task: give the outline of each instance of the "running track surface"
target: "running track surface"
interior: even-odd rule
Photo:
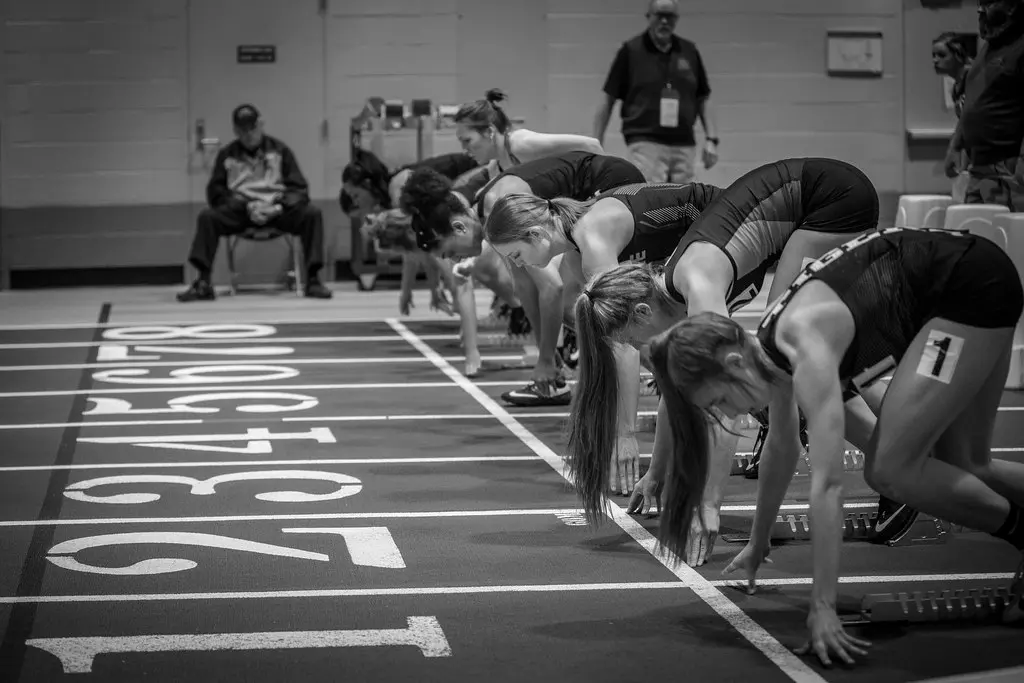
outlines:
[[[1020,629],[953,625],[860,631],[875,642],[870,656],[852,669],[822,667],[787,651],[802,640],[811,569],[810,543],[794,543],[775,549],[754,597],[736,589],[720,572],[740,547],[720,541],[710,563],[696,571],[659,560],[653,552],[657,520],[618,513],[597,529],[583,525],[561,465],[565,409],[520,409],[503,406],[499,394],[527,380],[529,369],[513,368],[515,349],[487,349],[489,371],[471,381],[463,378],[456,322],[376,322],[232,326],[238,340],[199,339],[187,325],[145,330],[118,326],[0,330],[0,538],[0,617],[4,681],[466,681],[808,681],[894,683],[1024,665]],[[842,558],[844,605],[870,593],[1006,585],[1018,554],[985,535],[966,532],[944,545],[894,549],[847,541]],[[994,436],[999,458],[1024,458],[1023,396],[1006,393]],[[755,483],[733,477],[722,527],[749,527]],[[851,504],[875,501],[860,475],[851,472],[847,486]],[[795,480],[788,503],[799,504],[807,483]],[[649,453],[654,434],[643,434],[640,451]],[[640,409],[655,410],[654,399],[644,398]]]

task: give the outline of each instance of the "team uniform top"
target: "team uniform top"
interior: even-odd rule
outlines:
[[[833,250],[806,267],[759,324],[757,335],[768,356],[782,369],[792,373],[791,365],[775,343],[777,322],[797,292],[810,282],[819,281],[831,288],[848,308],[855,322],[855,335],[840,364],[840,378],[848,395],[867,386],[895,368],[915,337],[930,319],[939,318],[966,325],[984,328],[1014,327],[1024,309],[1024,292],[1013,261],[996,245],[983,237],[958,232],[901,228],[891,228],[865,234]],[[943,361],[957,340],[948,336],[931,340],[932,362],[925,370],[942,379],[952,368]]]
[[[844,162],[828,159],[807,158],[784,160],[760,167],[742,177],[723,191],[717,201],[703,212],[700,219],[681,241],[666,266],[667,272],[671,273],[687,247],[696,242],[708,242],[717,246],[729,257],[734,269],[733,284],[727,296],[727,303],[731,311],[744,305],[758,295],[768,270],[777,263],[790,236],[797,230],[855,234],[877,229],[879,208],[877,192],[868,178],[858,169]],[[666,277],[666,285],[673,298],[685,304],[685,299],[674,287],[671,277]]]
[[[475,194],[474,200],[478,216],[483,220],[483,199],[492,186],[505,176],[516,176],[528,185],[532,194],[543,199],[553,199],[557,197],[566,197],[579,201],[584,201],[596,195],[620,186],[645,181],[642,173],[630,162],[620,157],[601,155],[588,152],[576,151],[552,157],[541,158],[512,167],[495,178]]]
[[[667,183],[639,183],[619,187],[603,194],[602,199],[613,198],[623,203],[632,213],[634,221],[634,231],[631,240],[618,254],[618,263],[631,262],[662,263],[672,254],[678,243],[704,211],[723,192],[720,188],[700,183],[681,184]],[[576,246],[570,235],[569,240]]]

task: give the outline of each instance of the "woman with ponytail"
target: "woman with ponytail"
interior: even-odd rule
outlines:
[[[537,341],[539,355],[530,384],[501,394],[504,401],[516,406],[547,406],[568,404],[571,399],[570,390],[558,366],[558,335],[564,319],[572,317],[565,305],[575,300],[565,297],[557,263],[542,268],[526,269],[504,260],[485,242],[482,225],[491,207],[502,197],[511,192],[526,192],[538,197],[586,199],[629,183],[642,182],[642,174],[629,162],[620,158],[575,151],[522,163],[502,173],[473,197],[452,187],[436,174],[427,172],[416,173],[405,185],[404,206],[419,217],[416,224],[423,238],[422,249],[465,257],[477,257],[477,261],[510,273]]]
[[[659,263],[668,258],[701,213],[715,200],[722,190],[711,185],[658,183],[620,186],[582,203],[568,198],[545,199],[525,194],[506,195],[496,202],[486,225],[487,236],[496,251],[517,266],[545,267],[559,258],[559,273],[568,296],[576,297],[587,280],[626,262],[623,272],[633,272],[635,263]],[[581,295],[576,301],[574,318],[580,362],[577,368],[577,385],[571,413],[574,417],[569,442],[570,460],[582,464],[592,455],[596,462],[582,465],[591,473],[611,463],[611,490],[627,496],[639,481],[639,448],[634,433],[640,386],[640,358],[637,350],[606,335],[595,338],[596,323],[602,318],[599,312],[581,318],[581,311],[589,312],[595,301]],[[597,500],[590,497],[591,511],[596,510]]]
[[[609,314],[589,318],[602,324],[586,325],[576,321],[581,365],[597,364],[593,374],[612,373],[614,368],[600,357],[586,354],[597,345],[583,337],[599,335],[640,346],[685,316],[709,311],[726,316],[750,302],[759,294],[769,268],[776,266],[768,301],[774,300],[796,276],[802,265],[857,235],[877,228],[879,198],[871,182],[857,169],[841,161],[826,159],[791,159],[768,164],[748,173],[705,205],[676,211],[686,227],[664,269],[619,266],[593,280],[593,270],[585,268],[583,275],[591,282],[576,308],[592,306]],[[607,237],[613,231],[611,218],[591,219],[609,199],[601,199],[576,219],[577,206],[545,213],[522,201],[493,212],[486,229],[496,251],[537,264],[575,242],[583,260],[588,252],[611,253],[630,232],[618,227],[619,242],[608,244]],[[697,566],[708,560],[717,534],[719,506],[731,467],[718,459],[708,478],[703,527],[695,527],[687,562]],[[637,483],[628,509],[649,508],[661,483],[664,432],[658,426],[650,470]],[[722,428],[715,424],[713,444],[721,452],[734,453],[738,438],[731,420],[722,420]],[[578,464],[590,458],[606,464],[613,455],[609,450],[593,451],[570,438],[570,460]],[[584,433],[589,413],[572,408],[573,433]],[[640,212],[644,223],[673,214],[667,206]],[[638,378],[621,377],[619,384],[631,397],[638,393]],[[914,519],[880,501],[880,518],[899,513],[902,521]],[[765,427],[764,448],[780,447]],[[656,263],[662,252],[647,248],[646,260]],[[580,489],[594,494],[594,482],[581,482]],[[592,497],[585,505],[596,511],[601,503]],[[595,466],[581,466],[581,474],[594,472]],[[888,525],[895,534],[902,524]],[[578,394],[587,393],[581,380]],[[630,187],[616,190],[629,195]],[[609,430],[606,424],[590,428]]]
[[[724,570],[743,572],[750,592],[754,591],[757,571],[770,550],[771,530],[794,473],[800,450],[796,446],[799,409],[808,421],[813,577],[806,643],[796,652],[815,655],[827,666],[834,655],[849,665],[870,644],[846,634],[836,612],[843,516],[844,439],[865,450],[865,479],[874,489],[909,507],[1011,543],[1022,560],[1011,583],[1004,621],[1021,620],[1020,598],[1024,588],[1024,464],[991,459],[992,434],[1012,352],[1014,330],[1024,310],[1024,292],[1013,262],[998,246],[980,236],[937,230],[892,228],[864,234],[830,251],[804,269],[766,313],[754,334],[727,317],[709,311],[678,322],[651,341],[651,362],[666,404],[671,437],[659,540],[669,551],[680,552],[699,509],[707,471],[713,466],[703,427],[721,415],[730,418],[770,407],[772,429],[794,447],[764,449],[750,541]],[[844,401],[887,376],[892,375],[878,419],[849,409]]]
[[[514,129],[511,120],[499,103],[507,98],[500,89],[487,90],[485,98],[463,105],[455,115],[456,135],[464,150],[480,164],[489,166],[491,178],[521,163],[574,151],[581,151],[603,155],[603,147],[596,138],[572,134],[557,134],[541,133],[523,128]]]

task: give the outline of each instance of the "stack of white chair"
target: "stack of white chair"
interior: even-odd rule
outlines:
[[[953,201],[950,195],[903,195],[900,197],[895,226],[900,227],[941,229],[944,224],[946,212]]]

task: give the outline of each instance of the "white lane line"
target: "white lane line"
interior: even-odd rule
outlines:
[[[352,415],[298,416],[276,418],[265,418],[265,423],[272,423],[278,420],[283,423],[331,422],[342,423],[371,422],[405,422],[428,421],[479,420],[501,419],[492,414],[447,413],[443,414]],[[72,427],[114,427],[211,424],[238,422],[237,419],[208,418],[185,420],[91,421],[60,423],[27,423],[0,425],[0,430],[41,429],[48,429]],[[565,412],[524,412],[514,414],[514,418],[520,420],[560,418],[567,418],[569,414]],[[1004,452],[1009,453],[1024,452],[1024,448],[1017,447],[992,448],[992,452]],[[655,416],[657,411],[638,411],[638,416]],[[1000,410],[1024,410],[1024,406],[1020,408],[1000,408]],[[746,451],[736,453],[740,455],[752,455]],[[202,387],[204,394],[207,388]]]
[[[12,372],[100,369],[167,367],[222,366],[240,366],[269,363],[293,365],[359,365],[382,364],[422,364],[428,362],[423,357],[414,357],[338,358],[286,358],[277,357],[262,360],[258,358],[238,359],[164,361],[115,361],[91,363],[23,365],[19,366],[0,366],[0,372]],[[521,361],[522,354],[517,355],[481,355],[482,361]],[[452,362],[465,361],[465,356],[450,356],[445,359]]]
[[[20,424],[0,425],[0,430],[43,429],[74,427],[125,427],[171,425],[196,425],[204,423],[202,419],[193,419],[189,420],[168,420],[146,421],[102,421],[55,423],[36,423]]]
[[[117,346],[201,346],[246,345],[267,344],[270,340],[277,344],[330,343],[379,342],[402,342],[401,338],[393,334],[383,335],[308,336],[302,337],[284,337],[268,336],[216,339],[170,339],[151,341],[143,341],[112,339],[95,341],[55,342],[37,342],[0,344],[0,351],[14,350],[58,349],[87,348],[112,345]],[[456,339],[461,337],[456,334],[440,336]]]
[[[354,416],[349,415],[337,416],[307,416],[284,417],[280,419],[285,422],[304,422],[311,421],[315,422],[330,421],[348,422],[365,420],[372,421],[395,420],[442,420],[465,419],[502,419],[491,413],[484,414],[452,414],[416,415]],[[555,418],[565,418],[569,417],[569,412],[522,412],[509,416],[518,419]],[[638,411],[638,416],[652,416],[657,414],[656,410],[649,411]]]
[[[145,320],[141,321],[110,321],[103,323],[96,322],[17,324],[0,325],[0,331],[63,330],[71,329],[122,328],[145,326],[187,326],[212,324],[210,320]],[[340,319],[330,319],[325,317],[285,319],[270,312],[265,315],[260,310],[244,311],[247,316],[244,320],[232,319],[230,312],[224,311],[224,319],[215,322],[223,324],[273,324],[281,326],[308,325],[337,325],[342,326],[372,323],[387,323],[386,319],[370,317],[356,317]],[[451,322],[451,320],[433,316],[414,316],[403,317],[404,322],[418,323],[423,322],[437,323]],[[745,309],[732,314],[732,317],[759,317],[763,315],[763,309]],[[253,317],[266,317],[266,320],[254,320]]]
[[[122,594],[18,596],[0,596],[0,604],[112,602],[231,600],[254,600],[312,598],[355,598],[385,596],[433,596],[533,593],[548,593],[611,591],[677,590],[687,588],[684,583],[673,582],[635,582],[563,584],[456,586],[439,586],[400,588],[336,589],[318,589],[275,591],[247,591],[192,593]]]
[[[97,341],[51,342],[29,342],[0,344],[0,351],[15,350],[71,349],[114,345],[131,347],[144,346],[218,346],[235,345],[242,346],[272,343],[279,344],[353,343],[390,342],[405,343],[402,339],[394,334],[377,335],[308,336],[288,337],[266,336],[253,337],[213,339],[171,339],[148,341],[109,339]],[[463,337],[458,333],[420,334],[421,339],[429,341],[460,341]],[[489,336],[505,334],[500,331],[480,332]]]
[[[318,391],[349,390],[362,391],[366,390],[440,388],[459,389],[458,385],[448,381],[427,382],[361,383],[245,385],[239,384],[222,385],[206,384],[201,385],[203,392],[231,391],[265,391],[269,388],[276,390],[295,390]],[[170,387],[115,388],[107,389],[67,390],[8,392],[0,392],[0,398],[23,398],[71,396],[83,394],[89,395],[122,394],[148,394],[171,393],[180,394],[183,390],[182,386]],[[510,387],[523,386],[528,380],[524,378],[519,380],[497,381],[478,381],[474,384],[483,387]],[[576,381],[572,380],[569,384],[574,385]]]
[[[721,591],[674,554],[659,552],[655,538],[619,506],[609,502],[608,513],[614,522],[691,589],[756,648],[793,680],[802,683],[828,683],[821,676],[744,612]],[[387,323],[442,372],[459,385],[484,408],[491,413],[513,434],[567,480],[571,482],[565,462],[539,439],[523,426],[505,409],[460,373],[440,355],[397,320],[391,319]]]
[[[477,456],[386,458],[319,459],[294,460],[261,460],[239,461],[112,463],[86,464],[76,464],[57,466],[16,466],[0,467],[0,473],[11,472],[28,472],[62,470],[147,469],[213,467],[231,468],[261,466],[289,466],[368,465],[439,464],[522,461],[539,461],[535,454],[525,456]]]
[[[464,586],[440,586],[397,588],[339,589],[317,589],[278,591],[254,591],[130,594],[81,594],[30,596],[0,596],[0,604],[123,603],[169,601],[301,599],[306,598],[347,598],[452,595],[597,592],[603,591],[684,590],[692,589],[685,582],[671,581],[667,582],[641,582]],[[975,581],[1002,580],[1012,578],[1012,574],[992,574],[884,576],[842,577],[840,583],[848,584],[938,582],[950,580]],[[795,578],[791,579],[759,579],[758,585],[810,585],[811,579]],[[736,581],[711,580],[706,582],[713,587],[731,587],[741,584]],[[800,678],[805,681],[816,679]]]
[[[559,509],[478,510],[424,511],[396,512],[308,513],[291,514],[194,516],[176,517],[143,517],[89,518],[77,519],[67,518],[40,520],[0,520],[0,527],[73,526],[140,524],[186,524],[190,523],[321,520],[461,518],[576,515],[580,514],[578,510],[569,508]]]
[[[864,576],[843,576],[839,578],[839,584],[884,584],[905,582],[910,583],[938,582],[945,583],[968,581],[997,581],[1013,579],[1014,573],[964,573],[960,574],[888,575]],[[791,586],[812,585],[813,577],[771,578],[759,578],[757,580],[757,586]],[[718,586],[745,586],[744,581],[730,580],[712,580],[712,584]]]
[[[283,326],[308,325],[337,325],[341,326],[366,324],[371,323],[384,324],[387,320],[376,317],[357,317],[332,319],[324,315],[317,318],[285,318],[283,314],[264,310],[253,309],[239,312],[247,317],[243,319],[234,319],[230,311],[224,311],[223,319],[211,321],[202,319],[121,321],[65,323],[16,324],[0,325],[0,331],[36,330],[96,329],[165,326],[190,326],[216,324],[265,324]],[[414,315],[403,318],[408,322],[450,323],[452,319],[424,315],[418,316]]]

